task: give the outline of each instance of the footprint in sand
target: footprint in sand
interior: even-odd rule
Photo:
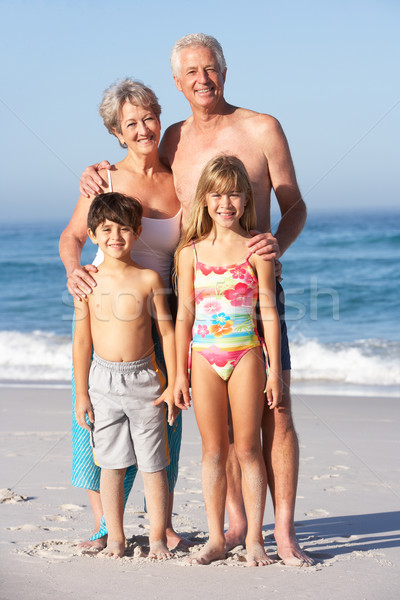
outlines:
[[[66,542],[59,540],[51,540],[53,541],[43,542],[39,544],[33,545],[23,550],[17,550],[17,553],[46,559],[46,562],[51,562],[70,561],[73,556],[80,555],[76,547],[76,543],[72,542]]]
[[[21,526],[16,526],[6,528],[11,531],[34,531],[38,530],[47,531],[64,531],[65,529],[61,527],[45,527],[32,524],[25,524]]]
[[[338,478],[339,476],[339,474],[324,474],[319,476],[317,475],[314,476],[310,479],[314,480],[318,480],[334,478]]]
[[[350,467],[343,465],[334,465],[330,467],[330,469],[335,471],[338,470],[349,470],[350,468]]]
[[[346,455],[350,454],[346,451],[341,450],[338,450],[334,451],[334,454],[337,455]]]
[[[42,489],[51,490],[65,490],[68,489],[64,486],[46,486]]]
[[[0,489],[0,503],[10,503],[14,504],[15,503],[28,501],[29,498],[26,496],[17,494],[14,492],[9,488],[2,488],[4,489]]]
[[[47,515],[42,517],[44,519],[42,520],[47,520],[57,522],[65,522],[72,518],[64,515]]]
[[[323,509],[313,509],[309,512],[305,513],[305,516],[310,517],[324,517],[329,516],[330,513],[327,511]]]
[[[329,492],[343,492],[347,489],[341,486],[331,486],[333,487],[326,488],[322,491]]]
[[[63,510],[76,512],[74,511],[80,511],[84,510],[84,507],[82,506],[77,505],[73,504],[64,504],[59,507]]]

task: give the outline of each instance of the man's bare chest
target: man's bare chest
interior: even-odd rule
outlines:
[[[228,136],[210,137],[207,144],[204,139],[197,139],[193,136],[182,137],[171,165],[173,173],[176,192],[180,201],[184,205],[191,204],[202,169],[210,159],[220,154],[235,155],[244,163],[252,183],[255,195],[269,193],[271,186],[267,159],[261,149],[249,139],[235,135],[230,138]]]

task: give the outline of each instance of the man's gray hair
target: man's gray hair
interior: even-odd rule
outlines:
[[[105,90],[99,108],[99,112],[109,133],[114,135],[113,128],[119,133],[121,133],[120,115],[122,107],[126,102],[130,102],[131,104],[145,108],[150,108],[158,119],[160,118],[161,108],[157,97],[153,91],[141,82],[128,78],[122,80],[118,80]],[[123,148],[127,146],[121,144]]]
[[[173,47],[171,53],[171,67],[173,76],[179,78],[180,74],[180,54],[183,49],[192,46],[200,46],[205,47],[214,52],[221,72],[226,69],[226,63],[222,48],[219,42],[212,36],[201,33],[195,33],[186,35],[178,40]]]

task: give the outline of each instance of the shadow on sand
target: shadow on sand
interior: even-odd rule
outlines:
[[[352,515],[311,519],[304,522],[296,522],[295,524],[298,541],[302,547],[310,549],[312,554],[320,550],[327,551],[333,556],[351,553],[355,551],[366,552],[370,550],[376,550],[400,547],[400,511],[393,512]],[[273,529],[273,525],[264,527],[264,530]]]

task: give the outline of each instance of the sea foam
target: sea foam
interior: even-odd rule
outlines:
[[[349,385],[350,387],[361,386],[381,390],[385,395],[385,387],[389,395],[393,395],[394,386],[400,386],[399,343],[374,339],[364,340],[348,343],[323,344],[315,340],[302,339],[291,343],[292,367],[292,381],[302,386],[310,384],[308,392],[315,388],[320,393],[322,389],[329,391],[333,387]],[[44,383],[48,385],[63,383],[68,384],[71,380],[71,340],[69,336],[39,331],[24,333],[16,331],[0,331],[0,383]]]

